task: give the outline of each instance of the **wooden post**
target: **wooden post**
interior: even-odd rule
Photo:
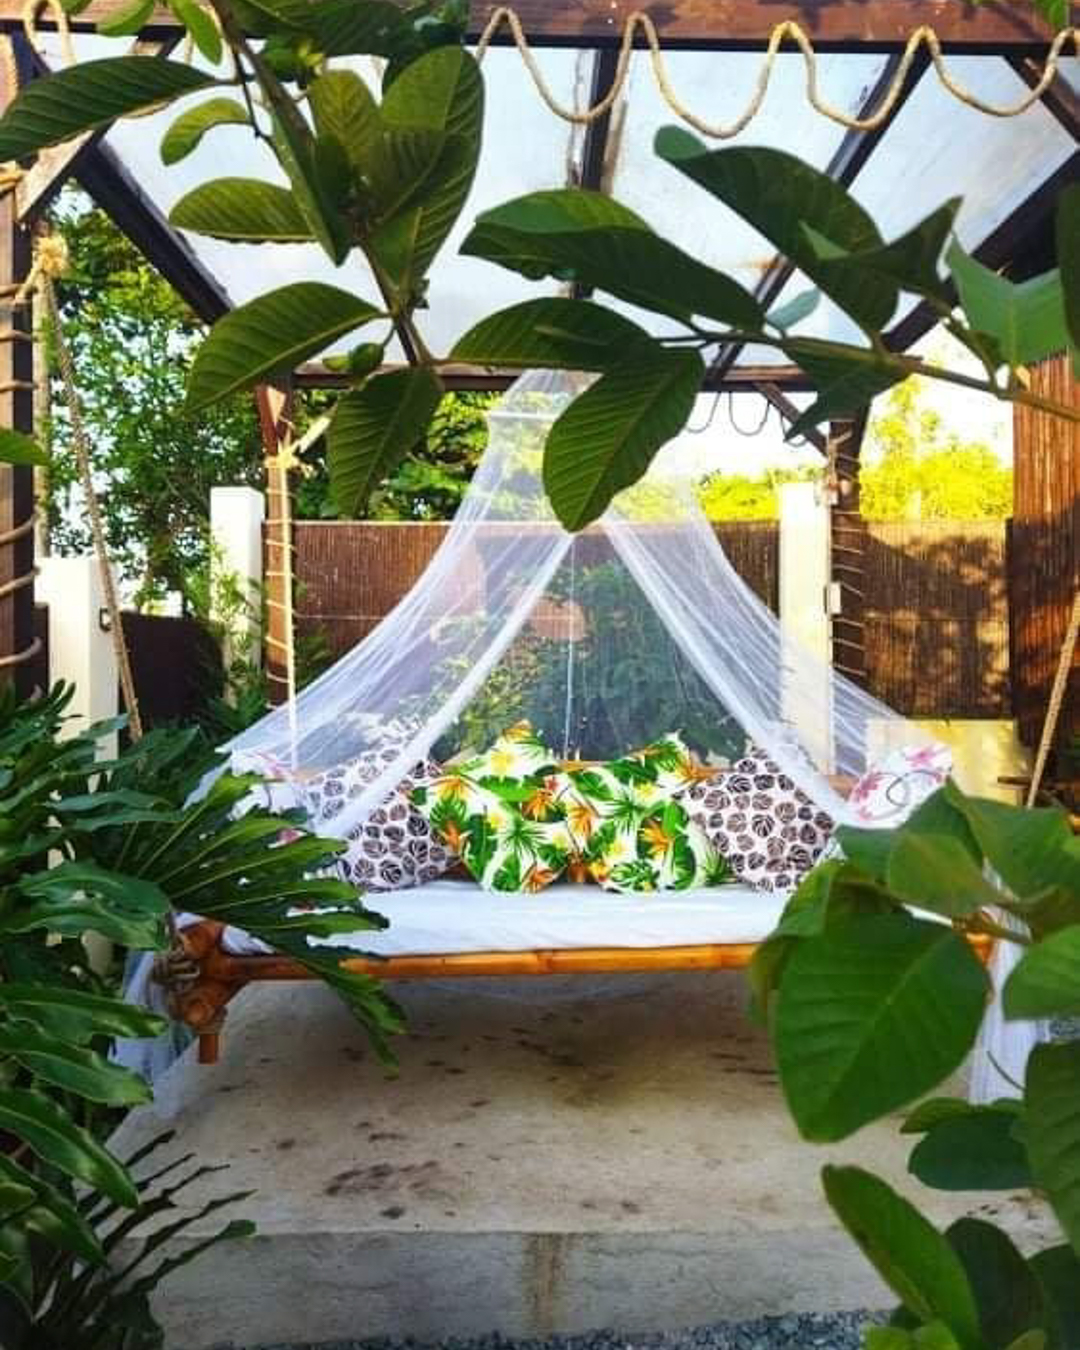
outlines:
[[[860,454],[868,413],[864,411],[855,417],[830,423],[827,448],[832,467],[834,500],[831,509],[831,558],[832,578],[839,588],[839,611],[833,614],[833,662],[836,669],[858,684],[865,686],[867,679],[865,628],[865,567],[867,531],[860,507]]]
[[[1080,577],[1080,426],[1019,405],[1014,408],[1014,503],[1008,562],[1010,617],[1010,651],[1014,707],[1021,741],[1030,746],[1037,745],[1046,715],[1050,691]],[[1067,354],[1042,363],[1032,370],[1033,390],[1058,402],[1080,406],[1080,383],[1075,380]],[[1074,663],[1055,742],[1061,747],[1080,734],[1080,657]]]
[[[36,681],[32,661],[41,644],[34,634],[34,475],[32,467],[0,465],[0,681],[13,682],[20,695],[30,694]],[[21,333],[31,333],[31,305],[9,308],[10,299],[29,274],[32,261],[32,233],[18,219],[15,191],[9,191],[0,198],[0,306],[9,317],[0,325]],[[34,362],[32,344],[27,338],[15,337],[0,343],[0,426],[31,434],[34,426]],[[29,79],[31,71],[30,49],[24,36],[11,35],[13,62],[0,61],[0,110],[7,108],[18,92],[18,85]]]
[[[282,491],[282,476],[271,470],[267,475],[267,511],[265,529],[264,597],[266,608],[265,646],[270,702],[276,706],[286,702],[288,691],[287,653],[292,640],[286,591],[286,545],[284,524],[286,503]],[[269,460],[276,456],[285,437],[286,425],[290,412],[291,397],[270,386],[260,385],[255,392],[265,458]]]

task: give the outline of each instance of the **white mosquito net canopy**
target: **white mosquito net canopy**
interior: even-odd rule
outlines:
[[[547,431],[588,378],[559,372],[525,373],[489,413],[490,442],[445,540],[417,584],[366,638],[298,696],[228,743],[237,768],[263,757],[306,775],[372,752],[393,749],[380,773],[323,828],[339,836],[365,820],[415,763],[429,753],[442,764],[462,751],[480,751],[515,721],[529,719],[551,750],[565,758],[600,759],[629,751],[676,730],[703,761],[717,764],[738,758],[750,743],[767,751],[804,790],[840,822],[849,814],[829,778],[858,774],[888,746],[926,742],[925,735],[799,645],[730,564],[672,447],[659,453],[643,480],[619,494],[595,525],[576,535],[564,531],[551,510],[542,483],[542,454]]]

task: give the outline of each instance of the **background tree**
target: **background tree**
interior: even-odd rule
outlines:
[[[112,556],[137,608],[143,608],[169,591],[179,593],[184,608],[190,608],[195,574],[204,569],[208,560],[210,487],[219,484],[261,484],[261,447],[253,400],[249,394],[235,395],[194,414],[184,408],[185,383],[192,349],[205,335],[206,327],[100,210],[89,208],[82,195],[65,194],[55,219],[68,244],[72,267],[58,287],[64,327],[73,356]],[[91,547],[76,474],[67,409],[58,379],[53,379],[50,402],[51,463],[47,494],[51,546],[61,554],[84,553]]]

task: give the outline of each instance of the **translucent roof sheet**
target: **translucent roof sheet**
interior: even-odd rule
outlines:
[[[1073,152],[1074,144],[1065,129],[1038,103],[1018,118],[996,119],[966,107],[944,89],[932,69],[926,73],[855,180],[852,190],[891,238],[955,194],[965,198],[957,229],[967,248],[974,248]],[[433,267],[428,308],[419,325],[431,349],[444,352],[467,327],[497,307],[555,290],[555,283],[533,283],[495,266],[459,255],[460,242],[476,213],[518,195],[575,181],[581,169],[584,132],[553,115],[542,102],[515,48],[492,48],[483,62],[487,93],[484,149],[473,191],[461,221]],[[647,52],[633,57],[625,102],[613,116],[607,163],[614,195],[683,248],[753,288],[770,263],[774,251],[759,234],[686,178],[656,158],[651,147],[658,127],[678,121],[657,88]],[[107,137],[142,187],[165,212],[192,186],[219,175],[260,176],[282,181],[270,154],[242,128],[219,128],[182,164],[166,169],[157,154],[161,135],[177,114],[176,106],[156,115],[118,123]],[[337,270],[315,246],[242,246],[191,236],[193,248],[237,304],[292,280],[320,278],[375,296],[375,287],[363,263],[351,262]],[[806,68],[800,55],[786,52],[777,59],[766,100],[751,125],[734,139],[713,144],[762,144],[787,150],[824,169],[844,139],[845,128],[815,112],[806,99]],[[730,123],[747,106],[761,69],[761,55],[683,51],[664,54],[671,84],[682,103],[712,123]],[[881,54],[819,56],[818,87],[826,101],[854,113],[881,74],[886,58]],[[537,49],[533,52],[557,101],[582,106],[588,97],[595,55],[592,51]],[[948,66],[961,82],[994,103],[1017,102],[1028,88],[1000,57],[951,57]],[[851,339],[855,332],[834,307],[823,302],[799,331]],[[117,45],[80,37],[80,57],[116,54]],[[768,350],[745,348],[743,362],[783,360]],[[378,76],[372,62],[358,58],[354,67],[374,85]],[[1079,60],[1061,62],[1069,82],[1080,85]],[[782,295],[786,300],[808,284],[796,273]],[[664,321],[634,314],[655,331],[663,331]]]

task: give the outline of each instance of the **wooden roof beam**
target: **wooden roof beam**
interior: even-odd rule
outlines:
[[[743,366],[730,373],[721,383],[708,374],[702,388],[703,392],[757,392],[762,384],[797,392],[808,392],[814,389],[804,373],[794,365],[774,366]],[[447,389],[456,392],[501,392],[510,387],[522,372],[501,370],[476,366],[459,365],[442,368],[439,375]],[[346,386],[345,376],[325,370],[320,362],[305,363],[295,373],[295,386],[300,389],[341,388]],[[402,365],[387,365],[382,371],[401,369]]]
[[[652,16],[665,47],[720,51],[763,50],[775,25],[787,17],[798,22],[820,51],[900,51],[916,27],[933,26],[945,51],[961,53],[1011,52],[1037,54],[1048,46],[1048,31],[1031,5],[992,0],[976,5],[954,0],[790,0],[781,7],[773,0],[576,0],[518,0],[515,5],[530,43],[537,46],[617,47],[627,18],[639,8]],[[69,19],[74,31],[93,31],[98,21],[116,10],[113,0],[94,0]],[[177,26],[168,6],[158,5],[143,31],[144,37],[174,33]],[[472,0],[469,33],[474,39],[482,30],[499,0]],[[22,24],[23,0],[0,0],[0,26],[12,29]],[[53,26],[51,15],[44,11],[37,21],[42,30]],[[513,40],[504,24],[494,39],[501,44]]]
[[[1047,110],[1072,137],[1074,141],[1080,142],[1080,98],[1059,70],[1053,80],[1040,96],[1041,103]],[[1013,53],[1006,58],[1010,66],[1031,89],[1036,88],[1042,79],[1043,69],[1039,61],[1029,56],[1023,56]]]

